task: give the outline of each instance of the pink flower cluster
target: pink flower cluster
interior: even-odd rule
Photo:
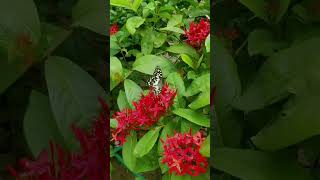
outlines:
[[[58,145],[54,145],[51,141],[50,146],[50,153],[46,150],[41,152],[36,160],[21,159],[19,165],[20,165],[18,170],[13,168],[12,166],[8,166],[9,172],[18,180],[24,180],[28,179],[33,180],[81,180],[85,179],[90,180],[105,180],[109,179],[109,174],[108,170],[109,162],[108,143],[107,138],[109,135],[109,129],[108,127],[109,119],[108,115],[109,111],[106,103],[101,99],[99,99],[102,106],[103,110],[97,120],[94,122],[92,130],[88,132],[74,126],[72,127],[73,131],[81,146],[81,153],[72,153],[64,150]]]
[[[112,141],[118,142],[121,146],[125,141],[126,137],[130,132],[132,130],[144,130],[149,128],[153,125],[158,122],[158,121],[168,110],[173,103],[174,99],[176,95],[176,91],[169,88],[168,84],[165,84],[162,89],[161,93],[157,96],[151,88],[149,92],[146,96],[142,95],[141,99],[137,102],[133,102],[135,109],[125,109],[119,112],[116,112],[113,117],[118,121],[118,126],[112,133]]]
[[[190,129],[190,132],[183,134],[179,133],[175,133],[174,137],[167,137],[165,143],[161,138],[161,142],[163,143],[164,150],[162,162],[167,164],[169,168],[169,173],[175,172],[177,176],[182,176],[186,174],[193,176],[197,176],[202,173],[205,173],[208,166],[208,163],[206,158],[200,154],[199,149],[200,151],[200,146],[205,139],[200,131],[193,136]]]
[[[198,23],[192,22],[191,21],[189,31],[185,30],[185,35],[187,38],[187,43],[197,49],[201,47],[203,43],[206,39],[207,37],[210,33],[210,21],[207,19],[200,19],[202,20]]]

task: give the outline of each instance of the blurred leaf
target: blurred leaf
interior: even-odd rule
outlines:
[[[134,155],[139,158],[140,158],[147,154],[152,149],[155,144],[157,140],[159,135],[159,131],[161,130],[161,127],[156,127],[156,128],[149,130],[138,142],[134,150]]]
[[[192,96],[200,92],[206,92],[210,91],[210,73],[206,73],[204,74],[192,81],[191,85],[188,87],[185,93],[185,96],[190,97],[188,96]]]
[[[312,38],[287,49],[281,51],[268,59],[257,74],[255,79],[235,104],[239,109],[246,111],[251,111],[263,108],[273,103],[281,100],[292,94],[296,95],[290,98],[281,111],[275,117],[272,122],[258,133],[253,139],[255,145],[262,149],[273,150],[284,148],[316,135],[320,134],[320,124],[318,120],[320,115],[316,105],[320,98],[318,94],[320,87],[318,82],[320,77],[318,69],[320,56],[319,51],[316,47],[320,42],[320,38]]]
[[[106,1],[96,0],[79,0],[72,10],[72,15],[74,22],[73,26],[79,26],[83,27],[100,34],[104,36],[107,36],[109,32],[107,31],[106,18],[107,16],[106,11],[107,3]]]
[[[190,108],[196,110],[194,109],[198,109],[201,108],[210,104],[210,92],[208,91],[204,92],[203,92],[200,94],[199,95],[193,102],[188,105]]]
[[[172,72],[174,73],[170,73],[167,78],[166,81],[168,83],[170,87],[176,90],[177,90],[177,95],[175,99],[174,98],[174,102],[173,106],[176,108],[180,108],[178,107],[184,108],[185,106],[185,99],[184,101],[183,96],[185,92],[185,88],[183,80],[180,74],[176,72]]]
[[[34,157],[38,157],[40,152],[45,149],[49,149],[49,142],[52,141],[59,144],[59,145],[64,146],[64,140],[59,131],[51,109],[48,97],[36,91],[32,91],[30,97],[29,104],[24,118],[23,125],[24,134],[29,147]]]
[[[158,159],[159,155],[157,153],[157,149],[155,145],[147,154],[140,158],[137,158],[137,162],[138,162],[136,165],[135,172],[140,173],[152,171],[157,170],[155,169],[159,168]]]
[[[172,15],[171,19],[168,21],[167,26],[168,27],[173,27],[178,25],[182,23],[182,20],[183,16],[179,14],[176,14]]]
[[[240,123],[243,117],[239,116],[232,110],[231,105],[240,94],[241,92],[241,85],[236,64],[232,57],[229,53],[226,48],[224,48],[220,40],[213,36],[213,49],[215,50],[213,54],[213,59],[218,59],[212,64],[213,70],[213,76],[217,94],[214,99],[215,123],[214,128],[218,131],[215,133],[219,133],[217,136],[222,138],[220,144],[235,147],[239,146],[242,138],[242,127]]]
[[[119,108],[120,112],[121,111],[126,108],[130,108],[130,106],[127,100],[127,98],[125,92],[122,90],[120,90],[119,93],[117,100],[117,104]]]
[[[126,22],[126,27],[129,32],[131,35],[135,34],[137,28],[138,28],[144,23],[145,19],[141,17],[137,16],[133,16],[135,17],[130,17]]]
[[[250,56],[256,55],[260,54],[265,56],[269,56],[276,52],[278,50],[285,47],[286,45],[286,43],[279,41],[275,40],[273,34],[270,32],[266,30],[261,29],[257,29],[255,30],[249,34],[248,41],[248,51]]]
[[[118,125],[118,121],[114,119],[111,118],[110,121],[110,126],[111,128],[116,129]]]
[[[152,30],[147,30],[143,37],[142,36],[141,45],[141,52],[145,55],[151,54],[151,53],[153,49],[154,39],[153,40],[154,34]]]
[[[133,152],[134,149],[137,143],[137,138],[136,133],[135,131],[131,131],[130,135],[126,137],[126,141],[123,145],[122,154],[123,160],[126,166],[133,172],[136,166],[136,158]]]
[[[201,126],[208,127],[210,127],[210,119],[206,116],[193,110],[189,109],[177,108],[179,109],[174,109],[172,112],[177,115],[186,119],[192,122]]]
[[[209,34],[206,39],[205,42],[206,52],[208,52],[209,54],[210,50],[210,40],[211,42],[210,34]]]
[[[131,9],[136,12],[138,9],[142,1],[143,0],[111,0],[110,4],[114,6],[124,7],[128,9]]]
[[[267,8],[266,10],[267,4],[265,1],[266,0],[239,0],[240,2],[241,3],[254,13],[256,16],[266,21],[268,21]]]
[[[195,62],[186,54],[181,54],[181,58],[183,62],[184,62],[191,67],[191,68],[196,69],[195,64]]]
[[[201,127],[201,126],[191,122],[187,120],[182,120],[181,123],[181,133],[186,133],[190,132],[190,128],[191,129],[191,133],[194,134],[198,132],[199,132],[199,131]]]
[[[133,81],[129,79],[126,79],[124,82],[124,87],[126,96],[129,104],[131,108],[134,108],[133,103],[133,101],[137,102],[140,98],[143,91],[142,90],[140,86],[139,86]]]
[[[120,61],[117,57],[110,57],[110,90],[111,90],[119,84],[123,79],[123,74],[124,76],[122,65]]]
[[[208,135],[203,143],[201,144],[200,151],[201,154],[206,157],[210,157],[210,135]]]
[[[106,94],[103,88],[86,72],[78,66],[66,58],[55,56],[53,56],[48,58],[45,65],[45,75],[47,83],[51,107],[60,131],[64,137],[69,148],[74,148],[78,141],[77,142],[70,128],[73,123],[81,127],[88,127],[93,119],[95,119],[100,109],[100,105],[97,97],[106,98]]]
[[[0,13],[0,59],[1,57],[0,66],[0,71],[1,75],[0,84],[0,93],[4,92],[8,87],[16,81],[19,77],[23,75],[25,71],[29,68],[39,59],[37,50],[36,48],[39,42],[41,35],[40,21],[38,16],[37,9],[33,1],[29,0],[24,1],[14,0],[1,0]]]
[[[181,44],[173,46],[171,46],[165,50],[173,53],[182,54],[186,54],[190,56],[194,59],[199,59],[199,55],[196,50],[192,47],[186,44],[182,43]]]
[[[133,70],[134,70],[147,74],[152,75],[156,66],[159,66],[162,70],[164,78],[165,77],[167,77],[169,73],[177,71],[173,63],[166,59],[162,57],[153,55],[146,55],[141,57],[136,59],[136,60],[133,64]]]
[[[213,152],[214,162],[213,164],[216,169],[226,172],[232,175],[241,179],[252,180],[290,179],[291,180],[309,180],[313,179],[308,172],[308,171],[297,165],[297,163],[293,160],[287,159],[280,155],[262,152],[258,151],[237,149],[225,148],[216,148]],[[245,162],[251,162],[249,163],[243,163]]]
[[[177,33],[182,34],[184,34],[184,32],[181,28],[175,27],[163,27],[165,28],[161,28],[158,30],[164,31],[168,31]]]

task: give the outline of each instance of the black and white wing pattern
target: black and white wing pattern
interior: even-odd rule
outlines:
[[[157,96],[158,95],[161,93],[162,89],[162,84],[163,86],[162,80],[163,76],[161,68],[158,66],[157,65],[154,71],[153,76],[147,81],[147,85],[151,87],[153,87],[154,92]]]

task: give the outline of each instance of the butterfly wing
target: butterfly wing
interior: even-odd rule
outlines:
[[[153,89],[156,95],[160,94],[162,90],[162,76],[163,78],[162,72],[159,66],[156,66],[155,70],[152,77],[147,81],[147,85],[151,87],[153,87]]]

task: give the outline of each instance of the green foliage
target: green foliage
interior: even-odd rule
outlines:
[[[224,173],[218,174],[214,173],[213,176],[218,179],[250,179],[254,180],[275,179],[318,179],[320,173],[313,168],[319,166],[318,159],[315,154],[319,155],[319,143],[313,143],[319,140],[320,118],[317,108],[319,85],[319,66],[320,54],[317,47],[320,42],[316,7],[318,2],[312,0],[300,1],[293,1],[242,0],[234,3],[231,9],[226,9],[226,2],[217,3],[214,7],[217,19],[215,26],[220,32],[216,32],[213,37],[214,61],[214,82],[218,91],[214,99],[215,107],[214,120],[212,125],[214,129],[214,146],[212,152],[214,168]],[[233,11],[226,16],[221,11]],[[229,31],[236,32],[230,35]]]
[[[105,62],[104,54],[106,46],[106,20],[105,1],[80,0],[76,1],[69,0],[63,1],[48,1],[28,0],[24,1],[12,0],[2,0],[0,4],[0,91],[1,96],[0,103],[1,108],[0,113],[1,117],[0,130],[0,144],[9,144],[6,148],[0,147],[0,180],[5,166],[12,164],[23,156],[29,158],[30,156],[37,157],[41,151],[49,148],[49,141],[60,145],[66,150],[79,150],[79,145],[72,132],[71,124],[88,129],[101,110],[98,97],[106,99],[106,92],[101,85],[106,86],[106,81],[98,68]],[[5,141],[10,138],[11,144]],[[123,69],[123,77],[127,72]],[[3,129],[7,129],[5,133],[1,133]],[[10,136],[4,136],[7,132]]]
[[[210,39],[204,42],[201,49],[196,49],[187,44],[183,38],[184,30],[189,28],[190,22],[195,21],[204,16],[209,14],[209,1],[152,1],[154,0],[141,1],[111,0],[110,23],[119,25],[119,31],[110,37],[111,41],[110,47],[112,53],[110,54],[111,68],[110,76],[113,80],[111,83],[111,92],[112,96],[117,97],[111,106],[111,112],[119,111],[128,108],[134,109],[132,102],[140,100],[141,94],[147,94],[149,88],[144,84],[153,73],[156,66],[159,66],[163,72],[164,82],[177,91],[177,94],[170,112],[151,128],[144,131],[137,131],[137,142],[136,144],[131,141],[124,143],[122,153],[126,166],[135,173],[154,171],[160,168],[162,174],[168,175],[168,169],[167,165],[161,163],[163,148],[163,144],[160,139],[165,141],[167,136],[173,136],[175,132],[189,132],[190,127],[194,133],[205,127],[210,127],[210,122],[207,109],[209,108],[210,100],[210,88],[209,59]],[[124,76],[122,69],[126,69],[131,72],[128,76]],[[180,177],[168,176],[169,178],[174,179]],[[188,78],[192,74],[192,79]],[[160,175],[154,178],[160,178]],[[192,178],[188,176],[183,178]],[[133,155],[130,151],[133,150]]]

